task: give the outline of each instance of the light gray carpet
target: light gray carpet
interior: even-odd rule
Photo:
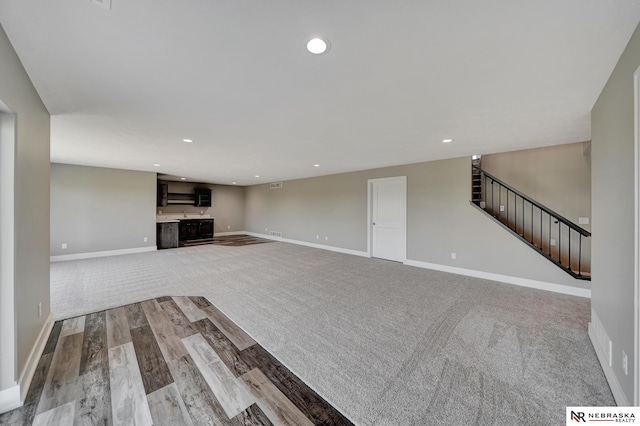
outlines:
[[[565,406],[594,406],[615,404],[586,332],[590,313],[590,300],[397,264],[282,243],[236,247],[209,245],[131,255],[55,263],[51,265],[52,310],[57,320],[164,295],[204,295],[317,392],[358,425],[523,424],[565,424]]]

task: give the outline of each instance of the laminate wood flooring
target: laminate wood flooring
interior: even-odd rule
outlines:
[[[243,235],[234,235],[218,236],[214,236],[212,243],[217,245],[234,246],[241,246],[259,244],[274,242],[271,240],[265,239],[242,234]]]
[[[162,297],[62,321],[55,323],[31,384],[24,407],[0,415],[0,425],[285,425],[352,425],[350,421],[302,382],[204,297]]]

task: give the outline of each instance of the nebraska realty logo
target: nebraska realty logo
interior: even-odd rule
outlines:
[[[596,422],[600,423],[604,422],[615,423],[635,423],[640,416],[640,407],[566,407],[566,425],[573,425],[585,423]]]

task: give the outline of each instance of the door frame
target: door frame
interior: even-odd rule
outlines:
[[[640,113],[640,66],[634,73],[634,188],[634,284],[634,357],[633,361],[634,365],[634,386],[633,405],[640,406],[640,335],[640,216]]]
[[[0,233],[1,237],[0,242],[0,342],[3,346],[3,351],[0,357],[0,412],[15,408],[22,404],[23,398],[18,381],[17,336],[15,302],[15,168],[17,116],[0,100],[0,158]]]
[[[367,254],[370,259],[372,256],[373,232],[372,218],[373,214],[373,193],[374,183],[395,181],[402,182],[404,191],[403,192],[404,216],[403,225],[404,243],[403,252],[401,257],[403,263],[406,263],[407,257],[407,216],[408,212],[407,203],[408,198],[407,195],[407,176],[397,176],[395,177],[368,179],[367,184]]]

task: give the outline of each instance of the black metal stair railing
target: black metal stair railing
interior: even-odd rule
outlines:
[[[590,280],[590,233],[576,224],[538,202],[534,200],[473,164],[472,169],[472,197],[471,204],[483,211],[539,253],[576,279]]]

